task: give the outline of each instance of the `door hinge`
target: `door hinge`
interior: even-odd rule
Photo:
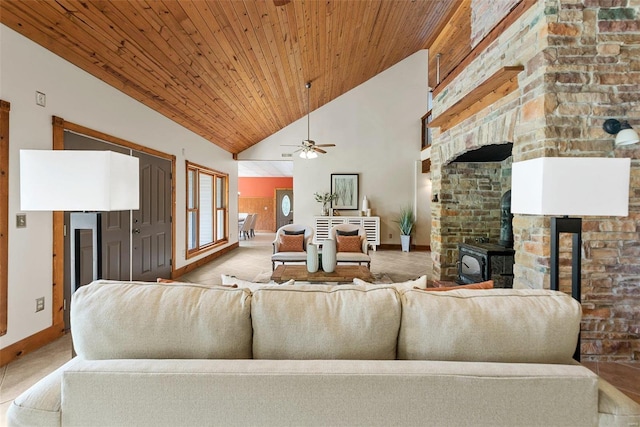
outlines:
[[[66,237],[67,235],[67,226],[65,223],[63,226],[63,236]]]
[[[172,259],[169,260],[169,265],[172,266],[173,264],[172,263]]]
[[[65,299],[63,299],[63,310],[66,311],[67,309],[67,300]]]

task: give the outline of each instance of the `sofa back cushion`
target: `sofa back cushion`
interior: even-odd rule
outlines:
[[[79,288],[73,296],[71,308],[71,326],[74,348],[78,355],[88,359],[178,359],[182,358],[205,359],[251,358],[252,332],[250,316],[250,304],[251,294],[248,290],[225,287],[212,287],[182,283],[167,284],[136,282],[121,282],[101,280]]]
[[[349,285],[304,285],[288,286],[284,285],[276,288],[259,289],[253,293],[251,310],[254,334],[253,339],[253,358],[258,359],[373,359],[382,360],[395,359],[401,311],[399,296],[394,287],[383,287],[371,289]]]
[[[430,292],[422,290],[408,290],[401,294],[403,311],[398,346],[398,359],[460,361],[475,361],[529,363],[570,363],[576,347],[581,317],[581,305],[568,295],[560,292],[543,290],[494,289],[490,290],[456,290],[445,292]]]

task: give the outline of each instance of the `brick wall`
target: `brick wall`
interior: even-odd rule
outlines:
[[[444,132],[435,131],[432,152],[433,193],[442,195],[439,202],[432,204],[432,244],[435,279],[451,279],[458,251],[452,241],[449,213],[463,210],[449,199],[459,190],[450,189],[456,181],[451,173],[469,173],[447,164],[460,154],[483,145],[513,141],[513,162],[544,156],[632,157],[632,173],[630,193],[630,215],[625,218],[585,218],[583,224],[582,270],[583,302],[582,344],[581,348],[583,360],[640,360],[640,146],[613,149],[613,137],[602,130],[602,124],[606,118],[628,119],[636,130],[640,130],[640,0],[540,0],[506,31],[434,100],[434,118],[503,66],[522,64],[526,69],[518,75],[519,89],[472,117]],[[549,218],[518,214],[514,219],[515,278],[514,287],[549,288]],[[561,240],[561,290],[570,288],[570,236]],[[484,216],[491,217],[491,208]]]

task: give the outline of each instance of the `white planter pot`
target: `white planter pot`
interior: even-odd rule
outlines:
[[[405,252],[409,252],[410,244],[410,235],[402,235],[400,236],[401,240],[402,251]]]
[[[323,243],[322,252],[322,267],[324,272],[330,273],[334,271],[337,263],[336,256],[336,243],[334,239],[325,239]]]
[[[307,246],[307,261],[306,263],[308,272],[313,273],[317,272],[319,266],[318,255],[318,248],[316,244],[310,243]]]

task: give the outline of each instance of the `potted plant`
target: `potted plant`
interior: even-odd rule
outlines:
[[[322,216],[327,216],[328,214],[328,204],[333,201],[337,199],[337,193],[328,193],[330,192],[321,193],[315,192],[314,195],[316,201],[322,203]]]
[[[409,252],[410,240],[410,236],[415,222],[415,218],[412,204],[406,206],[401,208],[400,212],[395,222],[398,223],[401,235],[401,243],[403,252]]]

